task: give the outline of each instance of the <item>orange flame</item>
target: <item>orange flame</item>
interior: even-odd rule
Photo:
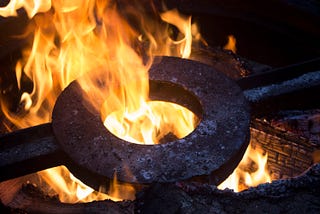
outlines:
[[[263,183],[271,182],[271,177],[266,167],[268,155],[267,154],[263,155],[263,151],[257,148],[253,149],[251,145],[249,145],[241,161],[237,167],[229,177],[222,183],[217,187],[220,189],[225,189],[227,188],[232,189],[237,192],[247,189],[249,187],[253,187]]]
[[[5,103],[1,101],[1,108],[7,118],[19,128],[25,128],[50,121],[52,109],[59,94],[69,83],[81,76],[87,75],[89,77],[80,82],[84,91],[93,86],[97,79],[109,87],[104,91],[97,91],[90,95],[92,100],[97,98],[107,99],[108,113],[103,116],[108,128],[116,130],[119,126],[121,130],[128,125],[126,121],[130,121],[129,124],[138,124],[124,131],[132,136],[132,141],[142,143],[156,143],[163,136],[170,132],[179,137],[183,137],[192,131],[195,121],[193,114],[176,105],[163,102],[161,108],[159,103],[149,101],[148,96],[149,85],[148,72],[154,55],[166,55],[177,56],[186,58],[190,56],[192,39],[201,37],[196,27],[191,25],[191,18],[180,15],[176,10],[168,11],[160,14],[162,20],[175,26],[180,31],[175,39],[168,31],[169,26],[154,20],[149,20],[142,17],[148,13],[140,6],[138,11],[129,8],[127,12],[137,18],[142,26],[133,27],[127,21],[125,15],[119,13],[118,5],[115,1],[101,0],[81,0],[77,1],[65,0],[40,0],[16,1],[12,0],[6,7],[0,8],[0,15],[5,17],[18,15],[15,11],[23,7],[31,21],[32,25],[27,33],[33,35],[33,45],[23,51],[23,58],[16,64],[16,76],[20,90],[22,84],[21,79],[24,74],[34,83],[32,92],[23,91],[20,100],[20,112],[11,112]],[[107,197],[95,193],[70,174],[65,167],[58,167],[38,173],[59,193],[60,200],[69,203],[96,200]],[[164,115],[170,115],[163,111],[173,111],[171,118],[164,118]],[[159,137],[154,134],[159,129],[163,132]],[[159,120],[167,120],[167,122],[159,124]],[[114,125],[110,125],[110,121],[115,121]],[[136,120],[143,121],[139,125]],[[102,113],[107,111],[99,108]],[[143,56],[147,53],[147,60]],[[166,125],[170,129],[163,129]],[[150,116],[145,116],[147,111]],[[119,186],[116,182],[114,186]]]
[[[46,183],[50,184],[50,187],[57,193],[59,193],[59,201],[66,203],[89,202],[95,200],[106,200],[104,199],[120,200],[115,197],[110,196],[99,192],[94,191],[93,189],[89,187],[84,184],[79,180],[72,175],[65,166],[58,166],[60,167],[55,167],[38,172],[38,173]]]
[[[118,181],[116,173],[114,173],[114,177],[110,187],[110,189],[108,193],[112,198],[113,201],[119,201],[124,199],[129,200],[133,200],[135,199],[134,194],[135,196],[135,189],[129,184],[120,184]]]
[[[104,122],[105,126],[115,135],[127,141],[139,144],[156,144],[165,136],[170,133],[180,139],[188,135],[193,131],[197,121],[195,115],[189,110],[179,105],[173,103],[160,101],[152,101],[146,103],[136,111],[131,113],[121,111],[113,112],[107,116]]]
[[[54,192],[59,193],[59,199],[61,202],[68,203],[86,202],[90,202],[94,200],[103,200],[110,199],[114,201],[120,201],[124,199],[129,200],[133,200],[134,198],[135,191],[133,187],[127,184],[120,184],[118,183],[116,174],[115,174],[109,190],[108,194],[96,191],[82,183],[80,180],[73,176],[65,166],[59,166],[37,172],[46,183],[50,184],[50,188],[54,189]]]
[[[229,50],[233,52],[234,53],[236,53],[237,50],[236,45],[236,39],[233,35],[229,35],[228,37],[228,41],[226,45],[224,47],[225,50]]]
[[[179,49],[179,54],[180,52],[182,58],[189,58],[189,57],[191,53],[192,33],[191,28],[191,17],[187,17],[180,15],[178,11],[176,10],[171,10],[160,14],[162,19],[163,20],[173,25],[177,26],[177,27],[182,34],[184,34],[183,38],[179,41],[174,41],[171,43],[176,44],[181,44],[180,48]]]

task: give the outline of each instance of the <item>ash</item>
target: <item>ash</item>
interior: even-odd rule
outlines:
[[[315,71],[317,72],[313,72],[302,75],[301,76],[294,79],[282,82],[278,84],[274,84],[262,87],[251,89],[244,91],[244,94],[247,99],[252,102],[257,102],[264,99],[274,96],[276,96],[287,93],[295,91],[314,86],[320,84],[320,71]]]

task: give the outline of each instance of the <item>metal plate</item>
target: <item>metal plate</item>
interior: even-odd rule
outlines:
[[[140,145],[127,142],[118,138],[109,132],[103,125],[99,111],[92,107],[84,98],[85,94],[76,81],[69,85],[59,97],[54,108],[52,121],[54,133],[64,151],[76,162],[82,166],[96,173],[112,178],[115,171],[119,180],[123,182],[136,183],[171,182],[195,178],[207,179],[216,185],[224,180],[233,170],[241,159],[249,141],[249,129],[250,117],[249,106],[237,84],[232,80],[208,66],[194,61],[170,57],[163,57],[155,62],[150,71],[150,98],[158,100],[172,101],[189,108],[201,117],[201,122],[193,132],[184,138],[169,143],[154,145]],[[97,99],[94,104],[101,106],[104,100]]]

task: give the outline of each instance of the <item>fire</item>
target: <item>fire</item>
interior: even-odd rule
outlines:
[[[191,16],[187,17],[180,15],[178,11],[176,10],[172,10],[162,13],[161,16],[162,20],[163,20],[173,25],[177,26],[177,28],[185,35],[181,36],[184,37],[179,41],[173,41],[174,44],[181,44],[180,48],[179,49],[179,54],[180,52],[182,58],[189,58],[189,57],[191,53],[192,35],[191,26]]]
[[[232,189],[237,192],[247,189],[249,187],[257,186],[257,185],[268,182],[271,182],[271,177],[267,169],[267,161],[268,157],[267,153],[263,156],[263,150],[258,148],[253,148],[250,144],[245,153],[241,161],[237,167],[229,177],[222,183],[217,187],[220,189],[225,189],[227,188]],[[236,38],[232,35],[228,35],[228,43],[224,47],[224,49],[232,51],[235,54],[237,50],[236,45]]]
[[[225,189],[227,188],[232,189],[237,192],[247,189],[249,187],[253,187],[263,183],[271,182],[271,177],[266,167],[268,155],[267,154],[263,155],[263,151],[257,148],[253,148],[250,143],[241,161],[237,167],[229,177],[222,183],[217,187],[220,189]]]
[[[102,193],[103,191],[98,192],[82,183],[80,180],[73,176],[65,166],[59,166],[37,172],[46,183],[50,184],[50,187],[54,192],[59,193],[59,199],[61,202],[68,203],[86,202],[90,202],[94,200],[101,200],[110,199],[114,201],[120,201],[124,199],[134,199],[133,197],[135,192],[132,186],[128,185],[121,185],[118,183],[116,173],[113,179],[112,184],[109,189],[108,194]]]
[[[225,44],[224,49],[232,51],[234,53],[236,53],[237,50],[236,45],[236,39],[233,35],[229,35],[228,37],[228,41],[226,45]]]
[[[155,55],[167,55],[188,58],[191,52],[192,39],[204,42],[196,26],[191,23],[191,18],[180,14],[175,10],[167,11],[160,14],[161,24],[158,19],[153,19],[148,12],[144,10],[139,1],[131,1],[123,9],[115,1],[101,0],[80,0],[76,1],[66,0],[12,0],[6,7],[0,8],[0,16],[8,17],[17,15],[16,9],[24,8],[30,20],[30,26],[25,34],[33,37],[32,45],[24,50],[22,59],[16,63],[16,75],[18,87],[22,89],[22,76],[26,76],[33,84],[33,91],[22,91],[19,111],[13,112],[9,110],[8,104],[0,102],[2,111],[9,120],[19,128],[24,128],[44,123],[50,122],[52,109],[59,94],[70,82],[84,75],[89,77],[80,83],[84,91],[98,83],[108,86],[106,90],[98,90],[89,96],[93,101],[98,98],[106,99],[105,108],[100,109],[105,126],[116,135],[132,142],[152,144],[157,143],[167,135],[172,134],[179,138],[186,136],[194,129],[196,119],[192,113],[186,109],[174,104],[166,102],[151,101],[148,97],[149,83],[148,71]],[[60,201],[69,203],[82,202],[111,198],[130,198],[132,196],[122,196],[121,192],[134,192],[133,188],[120,186],[115,177],[109,196],[95,191],[78,180],[64,167],[57,167],[37,173],[59,194]],[[225,48],[235,51],[235,37],[229,36],[229,44]],[[257,185],[256,181],[248,174],[245,185]],[[178,33],[174,33],[170,30],[169,23],[177,29]],[[255,174],[260,175],[266,172],[258,170]],[[260,157],[262,162],[266,162],[266,157]],[[239,175],[233,174],[229,177],[236,177]],[[135,24],[130,24],[129,19]]]
[[[51,1],[46,1],[28,0],[13,0],[9,2],[6,7],[0,8],[0,16],[6,17],[11,16],[17,16],[17,14],[16,10],[21,8],[25,8],[26,11],[29,18],[32,18],[35,14],[40,12],[44,12],[48,11],[51,7]]]
[[[105,194],[94,191],[93,189],[85,185],[79,180],[72,175],[67,169],[67,168],[63,166],[59,166],[38,172],[38,173],[46,183],[50,184],[50,188],[51,188],[57,193],[59,193],[59,200],[66,203],[87,202],[94,200],[92,199],[98,200],[111,199],[115,200],[117,199],[112,197]]]
[[[115,135],[127,141],[139,144],[156,144],[167,135],[172,134],[178,138],[182,138],[189,134],[193,131],[197,121],[195,115],[189,110],[179,105],[173,103],[160,101],[152,101],[147,103],[136,111],[132,113],[120,111],[113,112],[107,116],[104,122],[105,126]]]
[[[143,9],[139,1],[132,1],[123,8],[116,1],[88,0],[73,1],[69,0],[25,0],[12,0],[6,7],[0,8],[0,15],[5,17],[17,15],[16,9],[24,8],[30,20],[30,25],[25,35],[33,35],[32,45],[24,50],[22,59],[16,63],[16,75],[18,87],[22,90],[22,76],[26,76],[33,84],[33,91],[22,91],[19,111],[11,112],[7,103],[1,102],[1,108],[7,118],[20,129],[51,121],[51,113],[57,98],[62,90],[72,81],[86,75],[87,79],[82,78],[81,86],[85,92],[90,87],[95,87],[97,82],[107,86],[106,90],[98,90],[89,96],[93,101],[98,98],[107,99],[107,109],[98,109],[103,113],[106,126],[110,129],[116,130],[119,126],[120,133],[114,133],[128,139],[128,132],[133,142],[146,143],[157,143],[164,136],[171,133],[180,138],[185,136],[193,130],[196,118],[189,111],[175,104],[164,102],[160,103],[148,100],[149,81],[148,72],[154,55],[167,55],[188,58],[191,52],[191,46],[193,38],[202,39],[195,26],[191,24],[191,18],[183,16],[175,10],[165,12],[160,15],[161,23],[156,19],[150,19],[149,13]],[[38,173],[41,177],[53,187],[59,195],[61,201],[71,203],[82,201],[98,200],[107,196],[98,194],[75,178],[63,167],[58,167]],[[179,31],[177,35],[170,34],[169,24],[174,25]],[[130,25],[128,20],[137,20],[135,25]],[[172,111],[169,118],[163,117]],[[161,136],[154,134],[161,130]]]

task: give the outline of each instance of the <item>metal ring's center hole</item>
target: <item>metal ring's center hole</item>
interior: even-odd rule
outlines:
[[[150,81],[150,101],[140,103],[139,108],[137,108],[132,111],[125,107],[114,110],[108,110],[108,107],[111,101],[106,100],[102,107],[101,114],[104,125],[114,135],[122,139],[133,143],[142,144],[153,144],[164,143],[183,138],[191,133],[196,127],[199,124],[201,115],[198,115],[189,109],[201,108],[196,110],[197,113],[202,112],[202,109],[199,101],[193,94],[179,85],[167,82],[154,81]]]

